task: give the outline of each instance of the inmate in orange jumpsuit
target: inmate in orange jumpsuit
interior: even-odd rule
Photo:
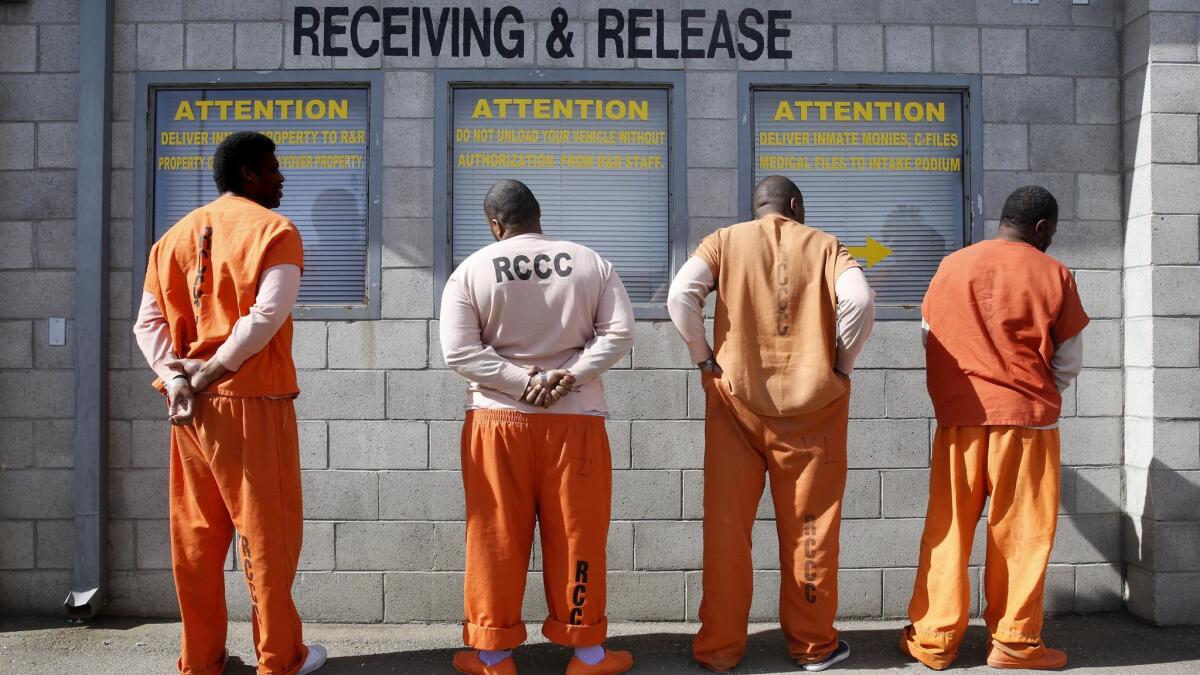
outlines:
[[[235,527],[240,535],[238,551],[253,605],[252,617],[259,673],[296,673],[307,659],[300,621],[291,594],[302,542],[302,507],[297,429],[293,401],[299,390],[291,355],[292,325],[289,317],[263,349],[197,396],[194,424],[172,427],[170,475],[170,524],[174,575],[183,626],[179,669],[181,673],[214,674],[224,670],[227,618],[224,597],[224,562]],[[234,323],[254,305],[260,272],[276,265],[304,265],[299,231],[285,218],[241,196],[225,195],[188,215],[169,230],[151,250],[145,285],[168,322],[174,352],[183,358],[208,359],[229,337]]]
[[[781,568],[780,619],[792,659],[805,664],[827,660],[839,647],[838,633],[833,624],[837,609],[837,579],[841,506],[847,474],[846,453],[850,379],[834,370],[838,352],[836,281],[843,273],[859,266],[835,237],[780,215],[771,215],[716,231],[701,243],[695,255],[706,263],[718,290],[715,324],[715,358],[724,374],[702,376],[707,397],[703,534],[703,597],[700,608],[701,627],[692,647],[696,661],[720,673],[732,669],[744,656],[752,591],[751,533],[765,481],[769,479],[775,509]]]
[[[1011,664],[1034,663],[1047,656],[1041,639],[1044,577],[1054,539],[1059,503],[1059,432],[1056,426],[1062,400],[1056,382],[1056,351],[1078,336],[1088,322],[1069,269],[1029,244],[990,239],[945,257],[926,295],[922,313],[928,326],[927,380],[939,424],[933,447],[929,502],[915,586],[901,648],[933,669],[947,668],[955,658],[968,623],[969,601],[968,565],[974,531],[989,495],[984,588],[987,604],[984,616],[997,656]]]

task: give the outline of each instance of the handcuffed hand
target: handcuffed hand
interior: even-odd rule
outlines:
[[[564,398],[571,392],[575,382],[575,376],[567,370],[559,369],[546,371],[534,366],[529,366],[530,381],[521,400],[532,405],[540,407],[547,407]]]
[[[187,379],[180,377],[166,383],[168,399],[168,420],[172,425],[181,426],[189,424],[193,421],[195,414],[195,399],[193,391]]]

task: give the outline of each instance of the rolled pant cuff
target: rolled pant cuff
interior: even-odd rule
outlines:
[[[924,665],[936,670],[944,670],[956,660],[961,637],[950,631],[940,631],[920,630],[910,625],[905,628],[901,639],[906,643],[909,654]]]
[[[526,640],[527,634],[524,623],[520,623],[507,627],[498,628],[481,626],[467,622],[463,624],[463,640],[466,645],[476,649],[495,651],[512,649],[520,645]]]
[[[182,662],[182,657],[177,662],[177,671],[182,675],[219,675],[224,672],[228,661],[228,651],[225,649],[218,664],[211,666],[213,667],[198,670],[194,669],[185,669]]]
[[[566,624],[547,617],[543,624],[542,634],[553,643],[564,646],[577,647],[594,646],[602,644],[607,636],[608,621],[605,617],[598,622],[588,626]]]

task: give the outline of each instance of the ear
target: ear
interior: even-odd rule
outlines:
[[[258,176],[256,171],[250,167],[243,165],[240,169],[243,184],[251,183],[257,180]]]
[[[799,199],[794,197],[789,200],[789,209],[793,214],[798,222],[803,222],[805,215],[803,204]]]
[[[493,218],[488,221],[490,229],[495,239],[499,240],[503,232],[503,227],[497,219]]]

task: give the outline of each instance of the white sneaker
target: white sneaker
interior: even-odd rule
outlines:
[[[308,654],[305,662],[298,672],[298,675],[305,675],[313,672],[319,669],[325,664],[327,657],[327,650],[321,645],[318,644],[308,645]]]

